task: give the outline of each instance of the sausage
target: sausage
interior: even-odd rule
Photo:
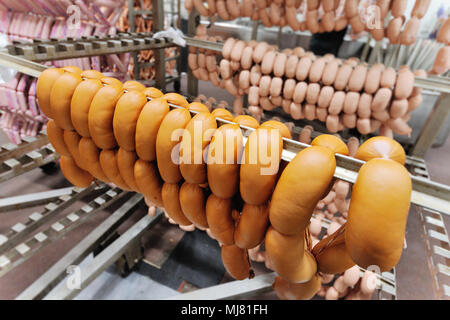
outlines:
[[[161,191],[161,195],[164,205],[165,210],[168,216],[178,224],[182,226],[187,226],[192,224],[190,220],[187,219],[183,212],[181,208],[180,201],[180,196],[179,198],[180,190],[179,185],[176,183],[172,184],[167,182],[163,184]]]
[[[348,115],[355,114],[357,110],[359,102],[360,96],[360,94],[356,92],[347,92],[345,96],[344,104],[343,105],[343,109],[344,113]]]
[[[370,118],[371,112],[372,99],[372,95],[365,93],[363,93],[360,97],[358,105],[358,108],[357,113],[359,118]]]
[[[217,3],[216,4],[217,12],[220,18],[224,20],[229,20],[231,19],[230,15],[227,10],[226,7],[225,1],[219,0],[215,2]]]
[[[79,142],[78,146],[79,152],[81,159],[86,165],[90,174],[94,177],[104,182],[108,183],[110,182],[103,170],[100,163],[99,159],[100,155],[100,150],[96,146],[93,141],[89,138],[83,137]]]
[[[199,113],[204,112],[209,113],[209,110],[207,106],[202,103],[198,102],[193,102],[189,104],[189,106],[188,110],[191,111],[195,111]]]
[[[358,7],[360,0],[346,0],[344,6],[344,8],[345,14],[347,18],[351,18],[357,15],[358,15]]]
[[[134,175],[136,184],[140,192],[148,199],[157,206],[163,207],[164,205],[162,198],[162,188],[164,183],[160,176],[155,163],[146,161],[139,158],[135,163],[134,168]]]
[[[259,122],[254,118],[250,116],[246,115],[239,115],[233,119],[233,123],[234,122],[240,125],[256,129],[257,128],[259,127]],[[209,177],[208,180],[210,180]]]
[[[406,159],[406,155],[404,150],[400,144],[396,141],[390,138],[386,137],[379,136],[377,137],[373,137],[365,141],[358,149],[355,155],[355,158],[365,161],[377,158],[390,159],[404,165]]]
[[[226,0],[226,6],[227,10],[230,14],[232,19],[234,19],[240,16],[240,11],[239,6],[237,0]]]
[[[206,183],[206,165],[203,158],[203,154],[204,150],[209,143],[212,136],[217,126],[216,120],[214,115],[207,113],[199,113],[190,120],[186,126],[183,135],[180,146],[180,170],[182,175],[187,182],[194,184]]]
[[[48,68],[42,72],[38,79],[36,86],[36,97],[38,101],[38,104],[42,112],[49,118],[54,118],[51,112],[51,108],[50,99],[52,88],[56,82],[57,79],[64,74],[64,70],[57,68]]]
[[[252,64],[253,47],[248,46],[244,48],[244,49],[241,56],[241,60],[240,62],[243,70],[248,70],[251,68]]]
[[[70,157],[62,155],[60,160],[60,164],[61,170],[67,180],[69,180],[74,186],[82,188],[86,188],[90,186],[93,180],[92,175],[88,172],[78,167],[74,160]]]
[[[311,10],[308,9],[307,13],[306,11],[306,25],[309,31],[313,34],[319,32],[320,28],[318,21],[318,10]]]
[[[299,104],[303,102],[305,98],[308,86],[306,82],[298,82],[294,90],[293,100],[294,102]]]
[[[134,191],[140,192],[135,180],[134,174],[134,170],[135,162],[137,161],[137,157],[134,151],[128,151],[122,148],[119,148],[116,155],[117,159],[117,166],[119,170],[120,175],[129,187]]]
[[[258,86],[261,76],[261,72],[260,67],[259,65],[255,65],[251,68],[250,73],[250,81],[253,87],[254,86]]]
[[[123,84],[123,89],[129,91],[144,91],[146,88],[143,84],[137,81],[131,80],[127,81]]]
[[[102,81],[95,79],[87,79],[79,84],[75,90],[71,100],[70,113],[72,124],[74,128],[81,136],[86,137],[90,137],[88,118],[89,111],[92,101],[97,93],[103,86]]]
[[[347,128],[351,129],[356,127],[357,115],[353,113],[354,114],[344,114],[342,115],[342,119],[343,125]]]
[[[63,156],[71,157],[71,154],[69,150],[64,141],[64,130],[57,126],[54,121],[50,119],[47,124],[46,131],[50,142],[54,148],[56,152]]]
[[[170,110],[167,101],[162,99],[155,99],[146,103],[142,109],[137,120],[135,140],[136,152],[139,158],[146,161],[152,161],[156,160],[156,140],[158,131],[164,118]]]
[[[390,89],[386,88],[380,88],[375,95],[372,101],[371,106],[371,110],[374,112],[380,112],[386,109],[390,101],[392,96],[392,92]]]
[[[269,45],[265,42],[260,42],[255,48],[253,52],[253,61],[258,64],[260,64],[262,61],[266,53],[269,49]],[[224,57],[225,59],[225,56]]]
[[[306,103],[304,106],[304,111],[305,119],[311,121],[316,119],[316,106],[312,104]]]
[[[230,245],[234,244],[234,238],[235,228],[234,221],[232,217],[232,206],[231,199],[226,199],[220,198],[213,194],[208,197],[206,204],[206,217],[209,230],[215,239],[219,241],[222,244],[226,245]]]
[[[164,95],[161,98],[165,99],[169,103],[185,108],[188,108],[189,106],[189,102],[181,95],[177,93],[172,92]]]
[[[225,124],[218,128],[214,134],[208,149],[207,166],[207,174],[209,186],[212,192],[217,196],[224,199],[231,198],[237,192],[239,180],[239,163],[241,158],[243,146],[242,135],[241,129],[237,125],[231,124]]]
[[[287,79],[286,81],[285,79],[283,90],[283,97],[287,100],[291,100],[293,96],[296,84],[296,81],[293,79]]]
[[[334,94],[334,90],[333,87],[329,86],[323,86],[321,89],[318,99],[317,103],[318,107],[323,108],[328,108],[329,105],[332,99]]]
[[[334,59],[329,62],[326,65],[323,72],[321,80],[322,82],[325,86],[329,86],[333,84],[337,75],[337,74],[339,67],[339,61],[338,59]]]
[[[355,263],[361,267],[366,268],[371,265],[377,265],[383,271],[387,271],[396,265],[400,258],[405,236],[405,230],[410,204],[412,186],[409,173],[400,163],[387,159],[372,159],[365,163],[359,171],[356,182],[353,187],[345,235],[345,241],[348,252]],[[393,195],[395,195],[395,201],[391,201]],[[382,223],[389,220],[388,224]]]
[[[208,223],[206,217],[206,212],[205,208],[206,200],[205,190],[196,184],[191,184],[187,182],[184,182],[179,191],[179,197],[180,205],[185,217],[198,228],[208,228]]]
[[[326,63],[324,58],[321,58],[317,59],[313,62],[309,71],[309,81],[312,82],[319,82],[322,77],[322,75],[324,71]]]
[[[84,162],[80,154],[78,146],[81,139],[81,135],[80,137],[75,131],[70,131],[64,130],[63,137],[65,145],[71,156],[74,160],[77,165],[77,166],[86,171],[88,171],[88,164]]]
[[[306,228],[309,222],[315,207],[324,194],[328,189],[333,177],[336,165],[336,161],[333,153],[330,149],[320,146],[315,146],[303,150],[297,154],[293,160],[289,163],[282,173],[275,188],[270,205],[269,215],[272,226],[278,231],[286,235],[293,235],[297,234]]]
[[[83,78],[90,79],[97,79],[99,80],[105,76],[100,72],[96,70],[86,70],[82,72],[81,72],[80,76]]]
[[[343,64],[339,69],[335,79],[334,86],[336,90],[344,90],[346,87],[351,75],[353,70],[351,66],[347,64]]]
[[[405,12],[407,5],[407,0],[393,0],[392,3],[391,8],[391,12],[393,16],[395,18],[403,16]]]
[[[246,43],[244,41],[240,40],[239,40],[234,43],[234,44],[231,51],[230,57],[232,61],[240,62],[241,61],[241,57],[245,47],[246,47]],[[230,1],[235,1],[233,0],[232,0]],[[226,0],[228,1],[230,0]]]
[[[399,71],[394,91],[395,98],[400,99],[404,99],[410,97],[413,89],[414,87],[414,79],[415,77],[413,73],[408,69],[410,68],[406,68]]]
[[[178,163],[178,153],[176,150],[176,146],[180,143],[185,127],[191,119],[190,112],[186,109],[174,109],[167,113],[167,114],[162,121],[157,134],[156,143],[156,153],[158,168],[162,178],[165,182],[174,183],[178,183],[182,178]],[[176,163],[173,162],[177,159]]]
[[[294,235],[287,235],[279,232],[272,226],[270,226],[266,233],[265,240],[265,245],[267,258],[270,262],[274,270],[283,278],[294,283],[299,283],[306,282],[311,279],[318,269],[314,258],[310,252],[305,249],[304,239],[305,237],[304,232]]]
[[[234,240],[237,246],[243,249],[250,249],[255,247],[259,245],[264,239],[265,234],[269,224],[268,211],[268,206],[265,204],[258,206],[248,204],[244,204],[241,215],[237,224],[236,229],[234,233]]]
[[[193,3],[195,8],[199,13],[200,15],[205,16],[209,16],[209,14],[208,10],[204,5],[202,0],[193,0]]]
[[[408,100],[406,99],[397,99],[393,101],[390,108],[390,116],[393,118],[399,118],[404,116],[408,111]]]
[[[362,134],[369,134],[371,131],[371,123],[369,118],[359,118],[358,120],[357,118],[356,126],[357,130]]]
[[[366,80],[367,72],[367,68],[365,65],[361,64],[355,67],[352,72],[348,82],[348,86],[349,90],[356,92],[358,92],[362,90],[364,86]]]
[[[345,155],[349,155],[349,151],[347,145],[339,138],[333,135],[327,134],[322,134],[313,139],[310,145],[314,146],[318,146],[325,147],[329,149],[335,153],[337,153]]]
[[[120,147],[128,151],[135,151],[135,141],[137,121],[142,110],[147,101],[146,97],[142,91],[129,91],[120,97],[116,105],[114,113],[113,123],[114,135],[117,142]]]
[[[338,115],[342,110],[344,106],[344,103],[346,99],[346,95],[345,92],[341,91],[336,91],[333,96],[329,105],[328,109],[328,113],[331,114]]]
[[[300,59],[298,65],[297,63],[296,73],[295,75],[297,80],[300,81],[304,81],[307,77],[309,73],[312,63],[312,59],[309,57],[305,56]]]
[[[90,134],[95,144],[102,149],[113,149],[117,144],[114,136],[113,127],[113,120],[115,107],[117,102],[123,93],[122,87],[114,85],[108,85],[101,88],[94,97],[90,106],[88,116],[88,125]]]
[[[411,17],[407,22],[400,36],[400,43],[404,45],[410,45],[414,43],[416,41],[418,33],[420,26],[420,22],[419,18],[415,17]]]
[[[283,123],[279,121],[273,120],[268,120],[260,125],[260,128],[271,128],[279,130],[280,133],[282,137],[289,139],[293,139],[292,138],[289,128]]]
[[[234,245],[222,245],[221,248],[221,255],[224,266],[227,271],[234,279],[239,280],[243,280],[246,278],[252,278],[254,275],[251,269],[250,263],[247,250],[242,249]]]
[[[270,84],[269,93],[271,97],[276,97],[280,96],[283,85],[283,81],[281,78],[277,77],[273,77]]]
[[[445,44],[448,46],[450,43],[450,18],[447,18],[442,25],[439,30],[437,34],[436,39],[437,41]]]
[[[384,68],[384,65],[380,64],[375,64],[368,70],[366,80],[364,86],[364,91],[369,94],[374,94],[378,89],[380,85],[381,75]]]
[[[61,128],[65,130],[72,130],[74,129],[72,124],[70,110],[70,106],[73,94],[77,86],[82,82],[82,78],[79,74],[67,72],[59,76],[52,87],[50,95],[50,100],[51,114],[56,124]]]
[[[261,64],[261,70],[262,74],[267,74],[265,75],[272,73],[276,57],[277,57],[277,55],[275,51],[270,51],[265,54]]]
[[[450,46],[446,46],[439,49],[437,54],[431,71],[435,74],[442,74],[446,72],[450,69]]]
[[[292,102],[289,107],[289,112],[291,115],[291,117],[295,120],[303,119],[304,117],[302,106],[303,105],[293,102]]]
[[[382,76],[380,82],[380,86],[383,88],[391,88],[395,85],[396,81],[396,76],[397,78],[396,72],[393,68],[389,67],[390,68],[387,68],[383,71]]]
[[[247,203],[255,205],[260,205],[266,202],[271,195],[275,182],[281,158],[282,146],[282,136],[279,130],[268,128],[258,128],[250,134],[244,152],[240,169],[240,193],[243,200]]]
[[[400,40],[401,29],[402,23],[403,25],[403,20],[401,17],[397,17],[390,20],[388,24],[386,35],[389,40],[390,43],[394,44],[398,44]]]
[[[345,240],[345,234],[346,224],[344,224],[335,232],[327,237],[325,237],[314,246],[312,252],[317,262],[318,271],[328,274],[334,274],[341,273],[355,265],[349,254],[347,252]]]
[[[323,122],[325,122],[328,115],[328,109],[326,108],[322,108],[318,107],[320,108],[316,108],[316,115],[317,119]]]
[[[211,114],[216,118],[225,119],[223,120],[232,121],[233,119],[233,115],[227,110],[223,108],[216,108]]]
[[[276,78],[277,77],[281,77],[285,74],[286,68],[287,59],[287,55],[283,53],[279,53],[276,57],[273,68],[273,72]]]
[[[121,176],[118,168],[117,159],[117,151],[113,150],[101,150],[99,160],[100,164],[103,171],[109,180],[122,189],[127,190],[132,190],[125,182]]]
[[[274,290],[278,297],[282,300],[308,300],[314,297],[321,287],[321,278],[317,273],[307,282],[298,284],[290,282],[286,280],[281,277],[276,277],[272,286]]]
[[[326,121],[326,126],[328,131],[331,132],[336,133],[338,130],[339,132],[339,116],[335,115],[328,115]]]

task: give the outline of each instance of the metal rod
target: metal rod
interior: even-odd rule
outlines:
[[[155,81],[156,87],[165,92],[166,84],[165,78],[166,70],[165,53],[165,49],[158,49],[154,51],[155,63]],[[152,8],[155,14],[153,16],[153,30],[156,32],[164,30],[164,2],[161,0],[157,0],[152,2]]]
[[[126,202],[79,243],[62,258],[34,282],[15,299],[20,300],[42,299],[50,290],[54,288],[59,281],[66,275],[66,271],[69,266],[78,264],[97,246],[104,240],[133,213],[132,209],[144,198],[141,194],[136,194]]]
[[[22,138],[22,142],[19,144],[8,143],[8,144],[1,146],[0,157],[0,163],[8,159],[15,158],[19,157],[25,153],[30,152],[45,145],[49,143],[47,135],[43,132],[34,137],[26,137]]]
[[[195,35],[196,31],[196,21],[198,16],[199,18],[199,14],[195,8],[193,8],[190,13],[189,15],[188,22],[188,36],[190,37],[185,37],[188,46],[189,45],[190,45],[188,41],[192,40]],[[198,94],[198,80],[193,74],[193,73],[191,69],[188,64],[187,69],[188,70],[187,77],[187,91],[189,95],[193,96],[197,96]],[[213,42],[208,42],[211,43]]]
[[[69,187],[47,191],[16,196],[5,198],[0,199],[0,212],[15,210],[47,203],[62,196],[69,195],[73,192],[74,187]]]
[[[53,300],[72,299],[78,295],[82,289],[86,287],[100,274],[125,253],[129,245],[140,239],[144,232],[154,225],[162,216],[162,211],[158,210],[157,214],[153,218],[147,215],[141,219],[92,260],[90,263],[85,266],[81,267],[81,280],[80,289],[70,289],[66,286],[61,286],[57,288],[44,298],[44,300]]]
[[[411,153],[414,156],[423,158],[427,152],[432,146],[441,129],[445,124],[447,119],[450,112],[450,94],[446,93],[442,93],[439,97],[426,121],[415,143]]]
[[[98,197],[85,206],[78,210],[69,214],[53,224],[44,231],[40,232],[33,237],[13,248],[0,257],[0,277],[1,277],[30,258],[40,250],[50,244],[57,240],[74,228],[85,222],[101,210],[111,205],[129,193],[117,188],[113,190],[110,190],[104,194]]]
[[[254,295],[271,291],[272,289],[272,284],[276,276],[277,276],[275,272],[272,273],[264,274],[251,279],[239,280],[233,281],[202,289],[201,289],[171,297],[165,300],[213,300],[236,299],[240,299],[247,298]]]

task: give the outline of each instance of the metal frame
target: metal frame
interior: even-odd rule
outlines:
[[[45,230],[37,234],[7,251],[2,255],[0,257],[0,277],[4,276],[7,273],[30,258],[37,252],[46,246],[60,238],[68,232],[82,223],[103,209],[114,203],[128,193],[116,187],[114,190],[110,190],[96,198],[80,209],[75,212],[70,213],[53,224]],[[9,244],[8,239],[5,245]]]
[[[130,217],[133,212],[132,210],[142,201],[143,197],[142,195],[136,194],[126,202],[79,243],[54,265],[49,269],[24,291],[15,300],[22,300],[41,299],[52,289],[56,286],[59,281],[63,279],[69,266],[78,264],[114,231],[128,218]]]
[[[142,218],[99,254],[87,265],[81,268],[81,280],[80,289],[70,289],[66,286],[62,285],[54,290],[43,299],[50,300],[72,299],[78,295],[80,291],[93,281],[96,277],[112,264],[119,259],[122,255],[126,253],[130,246],[135,244],[147,230],[155,224],[163,215],[162,211],[158,211],[154,218],[147,215]]]

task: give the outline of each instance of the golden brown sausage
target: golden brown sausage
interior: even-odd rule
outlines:
[[[155,163],[150,162],[139,159],[135,162],[134,169],[134,175],[136,184],[140,192],[148,199],[157,206],[162,207],[164,206],[162,198],[162,187],[164,183],[160,176]]]
[[[184,129],[191,118],[189,111],[183,108],[184,109],[175,109],[170,111],[163,119],[159,128],[156,140],[156,152],[158,168],[162,178],[165,182],[174,183],[178,183],[182,178],[178,163],[178,156],[179,152],[177,152],[176,147],[181,141]]]
[[[222,244],[226,245],[230,245],[234,244],[234,240],[235,224],[232,215],[232,203],[231,199],[224,199],[220,198],[213,194],[208,197],[206,204],[206,217],[208,226],[210,231],[214,238]]]

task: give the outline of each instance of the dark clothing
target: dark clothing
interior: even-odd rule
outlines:
[[[313,34],[310,41],[310,45],[309,50],[313,52],[316,55],[322,56],[328,53],[330,53],[337,56],[340,47],[343,41],[343,39],[347,31],[347,27],[340,31],[336,31],[320,33]]]

